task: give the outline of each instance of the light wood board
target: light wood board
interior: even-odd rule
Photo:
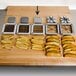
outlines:
[[[63,57],[49,57],[45,56],[45,52],[44,51],[24,50],[17,49],[7,50],[0,49],[0,65],[3,65],[14,66],[12,65],[17,66],[76,66],[76,58],[72,58],[66,57],[67,58]],[[16,22],[19,23],[20,19],[21,16],[25,16],[29,17],[29,23],[32,24],[33,24],[33,18],[37,15],[35,14],[36,8],[35,6],[9,6],[7,9],[7,14],[5,20],[5,22],[7,22],[7,18],[10,16],[15,16],[16,18]],[[59,22],[59,17],[62,16],[66,16],[70,18],[71,20],[71,15],[68,7],[60,6],[51,7],[49,6],[50,7],[46,6],[40,6],[39,9],[40,13],[39,13],[38,17],[42,17],[43,21],[43,23],[46,23],[46,17],[49,16],[55,16],[58,22]]]

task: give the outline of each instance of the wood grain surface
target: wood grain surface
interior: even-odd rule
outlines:
[[[66,57],[49,57],[45,56],[45,52],[44,51],[30,50],[23,50],[15,48],[11,50],[1,49],[0,50],[0,65],[17,66],[76,66],[76,58]],[[5,20],[5,22],[7,22],[7,18],[10,16],[15,16],[16,18],[16,22],[19,23],[20,19],[21,16],[25,16],[29,17],[29,23],[32,24],[33,24],[33,18],[37,15],[35,14],[36,8],[35,6],[9,6],[7,9],[7,14]],[[70,18],[71,20],[71,15],[68,7],[62,6],[52,6],[54,7],[46,6],[40,6],[39,9],[40,13],[39,13],[38,17],[42,17],[43,21],[43,23],[46,23],[46,17],[49,16],[55,16],[58,22],[59,22],[59,17],[62,16],[66,16]]]

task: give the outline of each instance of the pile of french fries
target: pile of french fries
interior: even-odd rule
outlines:
[[[31,42],[32,44],[32,50],[42,50],[43,52],[44,48],[44,36],[32,36]]]
[[[60,36],[56,35],[49,35],[51,36],[46,36],[46,47],[45,48],[47,57],[48,56],[55,56],[60,57],[61,55],[61,47],[60,40]]]
[[[76,46],[74,37],[71,35],[64,35],[62,38],[62,45],[65,58],[66,57],[76,57]]]
[[[14,35],[2,35],[1,38],[1,44],[2,48],[7,49],[9,49],[14,48],[14,44],[15,38],[14,40]]]
[[[31,40],[30,42],[30,37],[26,36],[18,36],[16,42],[16,47],[22,49],[29,49],[30,48]]]

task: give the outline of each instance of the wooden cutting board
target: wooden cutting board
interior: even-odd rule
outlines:
[[[66,66],[76,66],[76,58],[66,57],[49,57],[45,56],[45,52],[44,51],[24,50],[17,49],[7,50],[0,49],[0,65],[17,66],[63,66],[61,65]],[[21,16],[25,16],[29,17],[29,23],[32,24],[33,24],[33,19],[35,15],[36,17],[35,10],[36,12],[36,7],[34,6],[8,6],[7,9],[7,14],[5,18],[5,22],[7,22],[7,18],[10,16],[15,16],[16,18],[16,22],[19,23],[20,19]],[[46,23],[46,17],[49,16],[55,16],[57,20],[58,23],[59,21],[59,17],[62,16],[66,16],[70,18],[72,20],[69,8],[64,6],[52,6],[54,7],[46,6],[40,6],[39,9],[40,12],[38,16],[41,17],[42,17],[43,21],[43,23]]]

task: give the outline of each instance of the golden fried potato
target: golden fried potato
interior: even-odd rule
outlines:
[[[46,39],[55,39],[59,40],[60,38],[60,36],[56,35],[52,35],[50,36],[46,36]]]
[[[53,57],[61,57],[61,54],[59,53],[54,53],[56,52],[52,53],[54,52],[49,52],[45,55]]]
[[[32,50],[44,50],[44,36],[32,36],[31,43],[32,41]]]
[[[15,41],[14,43],[15,39],[14,35],[2,35],[1,40],[2,49],[3,48],[8,49],[12,49],[14,46]]]
[[[63,55],[65,56],[63,57],[74,57],[75,59],[76,55],[76,54],[67,53]]]
[[[22,49],[29,49],[31,44],[30,37],[26,36],[21,36],[21,35],[17,37],[16,42],[16,47]]]
[[[46,36],[46,48],[45,46],[46,51],[46,55],[49,56],[58,56],[59,55],[60,57],[61,53],[61,49],[60,42],[61,44],[60,39],[61,39],[59,35],[52,35],[50,36]]]

